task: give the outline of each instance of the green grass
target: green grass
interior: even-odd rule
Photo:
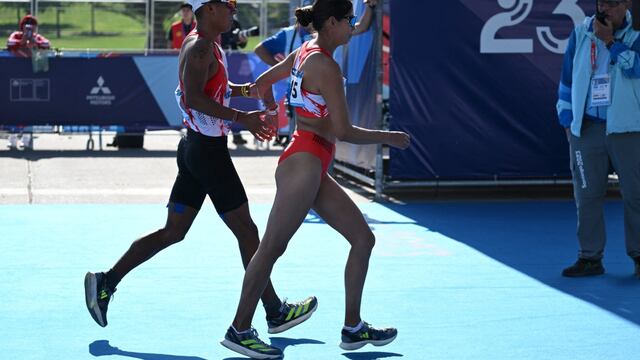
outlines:
[[[68,36],[52,41],[53,47],[61,49],[121,49],[140,50],[144,49],[146,39],[146,35],[119,35],[121,36],[108,37],[104,36],[100,37],[78,36]]]
[[[108,7],[96,6],[94,16],[95,21],[93,30],[91,23],[91,5],[86,3],[65,3],[60,7],[65,10],[60,15],[60,38],[57,37],[56,14],[58,7],[54,5],[40,6],[38,17],[40,25],[39,32],[51,41],[52,47],[56,48],[129,49],[136,49],[143,50],[145,46],[146,33],[144,23],[144,4],[129,5],[120,3],[109,4]],[[16,29],[15,20],[15,8],[8,8],[0,5],[0,26],[6,33]],[[95,30],[95,35],[91,33]]]
[[[40,25],[39,32],[50,40],[53,48],[66,49],[111,49],[144,50],[146,42],[146,35],[144,23],[144,4],[134,4],[112,3],[105,6],[95,6],[95,29],[96,35],[91,35],[91,6],[87,3],[62,3],[59,7],[65,10],[60,15],[60,38],[57,37],[56,21],[57,3],[41,3],[38,16]],[[15,7],[0,4],[0,35],[3,31],[7,35],[17,29],[16,20],[17,16]],[[252,52],[254,48],[262,39],[258,37],[252,37],[243,51]],[[165,22],[169,24],[179,18],[175,17]]]

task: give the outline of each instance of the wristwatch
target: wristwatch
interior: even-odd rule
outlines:
[[[612,39],[610,40],[606,43],[606,47],[609,51],[614,44],[615,44],[615,41],[616,40]]]

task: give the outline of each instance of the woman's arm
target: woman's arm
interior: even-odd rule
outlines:
[[[262,99],[265,105],[268,109],[272,109],[276,107],[276,104],[273,96],[272,85],[277,82],[290,76],[298,50],[296,50],[290,54],[286,59],[272,67],[259,76],[251,90],[257,92],[257,96]]]
[[[326,57],[312,56],[307,61],[306,65],[307,69],[306,76],[313,73],[313,83],[318,85],[320,92],[324,98],[330,115],[329,116],[335,136],[341,141],[357,144],[386,144],[403,149],[408,148],[410,141],[409,136],[403,132],[397,132],[377,130],[371,130],[351,125],[349,117],[343,83],[343,78],[339,67],[335,61]]]

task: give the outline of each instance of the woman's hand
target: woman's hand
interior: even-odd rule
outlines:
[[[390,131],[387,133],[388,137],[386,143],[389,145],[403,150],[409,147],[410,143],[410,137],[407,133],[403,132],[395,131]]]

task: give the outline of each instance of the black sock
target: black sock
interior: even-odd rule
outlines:
[[[111,292],[114,292],[118,283],[119,282],[115,281],[112,270],[110,270],[105,273],[106,281],[107,286]]]
[[[283,303],[279,302],[278,303],[270,304],[263,304],[263,306],[268,317],[272,318],[274,317],[278,317],[280,314],[280,309]]]

